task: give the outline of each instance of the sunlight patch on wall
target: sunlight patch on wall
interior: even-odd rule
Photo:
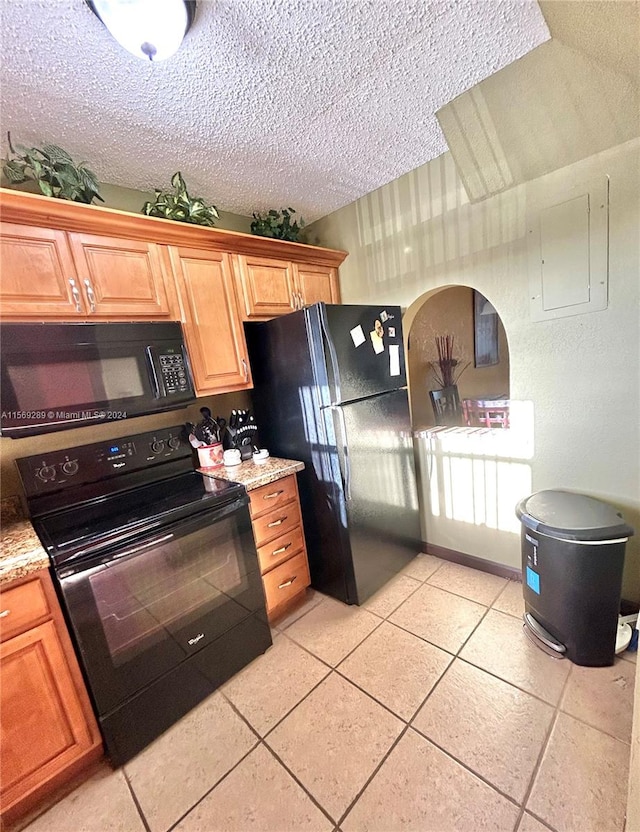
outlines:
[[[519,535],[520,527],[514,511],[517,501],[531,493],[532,485],[531,463],[534,451],[532,402],[512,401],[513,425],[511,429],[454,428],[438,427],[421,431],[416,436],[423,483],[423,493],[430,504],[426,507],[428,515]]]

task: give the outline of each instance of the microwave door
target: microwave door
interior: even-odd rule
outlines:
[[[150,402],[156,397],[148,375],[146,355],[137,356],[124,346],[84,344],[71,348],[33,350],[26,354],[18,352],[4,356],[2,386],[2,419],[3,433],[9,434],[9,429],[21,432],[17,435],[28,435],[39,426],[47,425],[49,430],[123,418],[127,418],[129,405],[138,413],[141,403]]]
[[[194,398],[194,391],[182,341],[180,324],[106,324],[76,324],[4,325],[2,333],[1,379],[2,413],[2,435],[18,437],[143,415],[184,406]]]

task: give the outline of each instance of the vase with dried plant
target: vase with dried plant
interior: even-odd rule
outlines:
[[[458,359],[454,357],[454,350],[455,336],[447,334],[445,335],[435,336],[435,340],[437,352],[437,361],[430,361],[429,364],[432,370],[436,382],[440,388],[448,388],[456,385],[463,372],[470,366],[470,361],[464,362],[464,359]]]

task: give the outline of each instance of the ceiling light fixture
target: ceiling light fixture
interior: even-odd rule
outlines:
[[[137,57],[154,62],[168,58],[178,50],[194,19],[196,4],[195,0],[85,0],[88,6],[101,21],[121,46]]]

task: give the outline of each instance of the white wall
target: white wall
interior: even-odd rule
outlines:
[[[639,534],[627,547],[624,595],[640,599],[640,424],[639,401],[640,373],[640,140],[633,140],[473,205],[469,203],[452,160],[448,153],[313,224],[310,240],[351,252],[339,272],[344,303],[397,303],[406,308],[405,337],[426,293],[445,285],[466,285],[479,290],[494,304],[504,324],[510,345],[511,399],[522,402],[516,425],[522,447],[494,448],[480,465],[489,472],[497,500],[512,507],[527,489],[566,488],[601,498],[619,507]],[[531,322],[527,242],[528,224],[544,208],[601,185],[610,176],[609,302],[607,310],[535,323]],[[520,554],[516,523],[484,521],[474,506],[471,519],[461,510],[433,512],[429,465],[435,460],[423,446],[419,455],[424,533],[426,541],[505,564],[518,566]],[[445,453],[464,460],[447,496],[451,503],[465,486],[461,471],[479,480],[482,473],[469,460],[484,455],[476,448],[470,455],[456,448]],[[502,462],[499,474],[493,460]]]

